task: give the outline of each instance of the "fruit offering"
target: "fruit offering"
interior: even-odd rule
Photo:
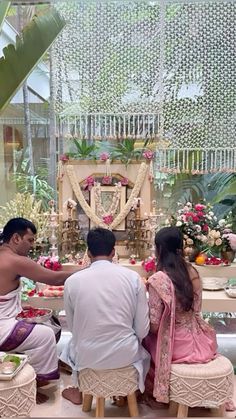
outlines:
[[[223,259],[214,256],[206,258],[205,263],[205,265],[218,266],[226,266],[230,265],[230,262],[227,260]]]
[[[196,264],[201,266],[205,264],[207,257],[204,253],[201,253],[195,258],[195,262]]]

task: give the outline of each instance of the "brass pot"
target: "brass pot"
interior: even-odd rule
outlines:
[[[231,264],[234,260],[235,256],[235,251],[231,250],[226,250],[228,251],[221,251],[221,258],[230,262]]]
[[[194,262],[195,260],[195,259],[199,253],[199,250],[197,248],[190,246],[188,246],[184,248],[184,255],[186,259],[190,262]]]

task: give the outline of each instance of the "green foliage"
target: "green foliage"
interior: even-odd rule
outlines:
[[[226,217],[232,210],[232,217],[233,229],[236,229],[236,175],[233,173],[219,173],[199,175],[194,175],[190,174],[183,174],[173,175],[161,174],[156,180],[156,186],[161,185],[162,189],[162,195],[167,198],[169,198],[169,207],[173,209],[177,209],[177,203],[179,202],[183,203],[190,202],[196,203],[204,201],[213,205],[214,212],[219,219]]]
[[[16,186],[18,192],[23,194],[27,193],[35,196],[36,200],[40,200],[43,211],[48,209],[48,202],[54,198],[54,191],[51,186],[47,183],[48,172],[47,168],[42,166],[37,168],[37,172],[33,177],[30,172],[29,158],[23,158],[24,154],[18,165],[17,170],[12,176],[12,180]]]
[[[226,181],[222,182],[219,182],[219,186],[216,197],[215,196],[214,202],[217,203],[224,201],[228,197],[232,197],[232,200],[235,200],[235,205],[236,203],[236,175],[234,174],[230,174],[232,175],[225,176],[224,180]]]
[[[65,21],[60,16],[56,10],[52,9],[47,11],[44,15],[34,17],[30,23],[24,29],[21,37],[18,36],[16,40],[16,46],[11,44],[3,49],[4,56],[0,60],[0,112],[4,109],[16,92],[19,89],[40,60],[50,47],[65,25]]]
[[[34,196],[27,193],[23,194],[17,193],[15,198],[6,203],[5,206],[0,206],[0,226],[3,227],[11,218],[20,217],[26,218],[34,223],[37,229],[37,234],[38,238],[45,239],[45,237],[48,237],[47,232],[49,220],[42,211],[42,206],[41,201],[36,200]]]
[[[73,148],[77,151],[70,151],[70,152],[66,154],[70,157],[77,159],[95,159],[96,157],[96,152],[98,148],[98,146],[94,143],[90,143],[85,139],[79,140],[75,138],[72,139],[74,147]]]
[[[0,3],[0,32],[1,30],[1,29],[4,19],[8,12],[10,5],[11,2],[9,1],[2,0]]]
[[[42,205],[42,208],[46,210],[48,207],[48,202],[53,199],[54,194],[53,190],[46,180],[41,178],[37,174],[33,176],[26,173],[21,173],[19,172],[13,175],[13,181],[15,182],[18,192],[23,193],[27,193],[34,194],[35,198],[41,201]]]
[[[120,160],[122,163],[129,164],[130,161],[139,159],[141,156],[141,151],[143,150],[135,148],[135,140],[133,139],[126,139],[116,145],[112,151],[111,155],[112,159]]]

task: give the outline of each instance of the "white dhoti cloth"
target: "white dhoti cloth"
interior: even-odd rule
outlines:
[[[23,320],[17,321],[16,317],[22,309],[21,304],[20,293],[21,287],[20,286],[6,295],[0,296],[0,351],[24,353],[29,356],[29,362],[35,370],[38,380],[45,380],[58,379],[59,377],[58,364],[55,335],[52,329],[45,325],[28,323]]]

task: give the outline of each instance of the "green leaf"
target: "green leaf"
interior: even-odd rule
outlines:
[[[42,57],[50,47],[65,25],[65,21],[60,16],[56,10],[52,9],[44,15],[34,17],[30,23],[23,30],[22,37],[17,37],[15,46],[11,44],[3,49],[4,56],[0,60],[0,112],[4,109],[35,67]]]
[[[227,185],[225,189],[224,189],[217,195],[213,201],[215,203],[217,203],[223,200],[226,196],[235,195],[236,193],[236,179],[233,179],[232,182]]]
[[[11,2],[9,1],[2,0],[0,3],[0,30],[1,32],[2,25],[6,15],[10,6]]]

